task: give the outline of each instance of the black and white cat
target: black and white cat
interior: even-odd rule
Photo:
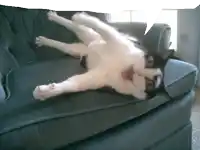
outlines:
[[[60,16],[55,12],[50,11],[47,14],[49,20],[59,24],[74,32],[78,38],[83,42],[81,43],[77,43],[67,44],[40,36],[36,38],[36,44],[39,46],[46,46],[55,48],[74,57],[79,57],[85,65],[87,72],[82,74],[75,75],[59,83],[53,83],[46,85],[38,85],[33,92],[34,99],[44,100],[64,93],[70,93],[98,89],[104,87],[109,87],[115,90],[116,92],[127,95],[131,95],[139,99],[146,99],[148,95],[147,93],[152,89],[156,89],[161,85],[163,76],[162,70],[158,67],[152,66],[156,63],[154,57],[147,57],[146,53],[142,50],[127,36],[119,32],[111,26],[101,21],[97,18],[84,13],[77,13],[72,16],[72,21]],[[148,88],[148,83],[152,84],[150,88]],[[146,66],[150,65],[150,67]]]

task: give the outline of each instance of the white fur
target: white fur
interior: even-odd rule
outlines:
[[[55,48],[63,52],[76,57],[80,57],[88,54],[88,72],[79,75],[75,75],[64,81],[59,83],[55,83],[47,85],[41,85],[36,87],[32,95],[37,99],[44,100],[48,98],[53,97],[64,93],[79,92],[79,91],[94,90],[106,86],[108,86],[114,89],[119,93],[127,95],[131,95],[140,99],[145,99],[147,95],[144,91],[145,89],[145,80],[143,75],[146,75],[144,71],[139,71],[140,70],[144,70],[145,61],[144,58],[144,53],[140,49],[136,48],[132,42],[128,40],[126,36],[120,33],[112,27],[104,23],[98,19],[92,16],[90,16],[84,13],[77,13],[72,17],[72,21],[58,15],[54,12],[49,12],[47,15],[50,20],[61,25],[74,32],[77,36],[84,43],[76,43],[70,44],[64,43],[50,39],[41,36],[36,38],[36,44],[40,46],[46,46]],[[133,82],[128,80],[124,80],[121,75],[121,72],[132,65],[138,72],[133,74]],[[151,72],[150,76],[153,74]]]

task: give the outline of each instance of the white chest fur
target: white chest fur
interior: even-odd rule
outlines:
[[[130,48],[126,46],[120,45],[114,43],[112,44],[108,44],[102,40],[100,41],[96,41],[90,44],[88,47],[90,49],[88,55],[88,68],[91,69],[95,68],[96,67],[101,67],[110,72],[120,72],[126,68],[127,67],[133,64],[136,66],[140,67],[144,67],[144,59],[141,59],[141,56],[142,58],[144,54],[138,49],[134,47],[134,46]]]

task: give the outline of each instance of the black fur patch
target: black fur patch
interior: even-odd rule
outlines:
[[[164,72],[164,68],[166,64],[168,59],[172,57],[173,57],[174,51],[172,50],[163,50],[163,52],[162,54],[158,54],[151,52],[150,52],[143,46],[142,45],[139,41],[132,41],[136,47],[143,51],[144,51],[145,54],[146,66],[144,67],[149,68],[159,68],[162,72],[162,73]],[[153,80],[146,79],[146,91],[149,97],[154,97],[157,93],[158,92],[164,90],[164,86],[163,79],[164,75],[162,78],[161,83],[156,89],[155,85],[157,81],[157,79],[161,77],[162,76],[155,76]]]
[[[87,57],[89,56],[86,55],[84,56],[82,56],[80,63],[81,66],[86,69],[88,68],[87,65]]]

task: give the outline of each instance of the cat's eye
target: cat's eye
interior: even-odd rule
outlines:
[[[152,68],[154,65],[154,60],[152,56],[147,56],[146,59],[146,67],[148,68]]]
[[[153,90],[155,87],[155,83],[156,81],[155,80],[151,80],[147,78],[146,79],[146,90],[149,91]]]

